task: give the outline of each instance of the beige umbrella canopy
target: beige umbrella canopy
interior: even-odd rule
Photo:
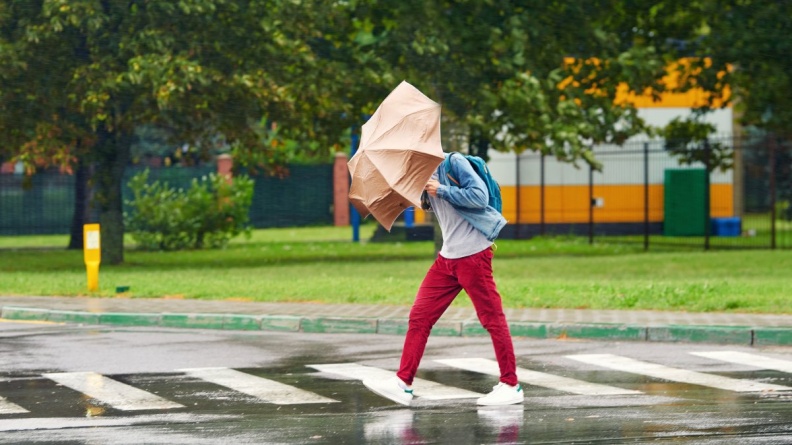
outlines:
[[[441,144],[440,125],[440,105],[430,99],[409,83],[404,81],[391,92],[368,121],[362,127],[360,147],[348,163],[352,181],[348,198],[362,217],[371,215],[389,231],[397,217],[408,207],[420,205],[420,196],[431,175],[444,158]]]

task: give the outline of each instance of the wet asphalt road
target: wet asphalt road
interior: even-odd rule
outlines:
[[[409,409],[369,393],[356,377],[318,370],[314,365],[353,364],[380,371],[397,368],[402,337],[382,335],[280,333],[75,326],[0,321],[0,444],[331,444],[380,443],[384,444],[575,443],[792,444],[792,376],[790,372],[722,361],[691,354],[695,352],[737,351],[792,364],[792,347],[756,348],[694,344],[659,344],[515,339],[518,367],[626,392],[622,394],[588,395],[569,392],[573,389],[527,384],[524,406],[478,408],[472,398],[434,400],[419,397]],[[445,359],[493,359],[488,338],[432,337],[418,377],[452,387],[486,394],[497,378],[436,362]],[[608,354],[663,366],[660,376],[648,376],[581,362],[573,356]],[[692,372],[790,389],[734,390],[677,381]],[[154,398],[162,407],[142,407],[99,399],[69,385],[75,374],[107,396]],[[274,383],[293,392],[277,403],[251,387],[233,389],[211,375],[231,375],[230,386],[248,380]],[[113,384],[123,387],[115,395]]]

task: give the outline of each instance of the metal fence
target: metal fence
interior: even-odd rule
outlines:
[[[75,181],[74,176],[46,173],[27,177],[21,174],[0,174],[0,235],[54,234],[69,233],[71,223],[74,210],[75,192]]]
[[[577,168],[537,154],[493,158],[490,163],[494,172],[514,169],[513,180],[501,184],[505,197],[504,213],[511,222],[501,237],[518,239],[544,235],[566,235],[587,236],[591,242],[600,239],[610,242],[639,243],[646,248],[668,246],[710,249],[715,248],[792,248],[792,144],[767,137],[744,138],[722,137],[673,153],[663,141],[635,142],[622,147],[602,146],[595,148],[596,157],[603,165],[602,171],[596,171],[586,166]]]
[[[333,220],[333,165],[289,165],[289,175],[283,178],[272,177],[262,174],[251,174],[254,184],[254,195],[250,213],[251,225],[256,228],[282,227],[331,224]],[[13,173],[0,174],[0,235],[65,234],[69,233],[75,207],[75,176],[46,171],[29,177]],[[150,180],[162,180],[174,187],[188,188],[193,178],[198,178],[216,170],[214,165],[190,167],[149,167]],[[132,176],[142,171],[144,167],[132,166],[126,169],[122,192],[125,200],[132,195],[126,184]]]

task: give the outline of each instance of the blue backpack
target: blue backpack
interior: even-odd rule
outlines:
[[[502,200],[500,187],[496,180],[492,177],[491,173],[485,161],[480,157],[472,155],[465,155],[457,152],[453,152],[444,160],[444,166],[447,176],[452,182],[458,186],[460,185],[459,181],[451,174],[451,156],[458,154],[465,157],[471,165],[473,169],[484,182],[487,188],[489,198],[488,205],[494,208],[500,213],[502,213]]]

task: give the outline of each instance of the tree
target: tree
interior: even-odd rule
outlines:
[[[354,39],[360,44],[353,56],[363,67],[355,72],[380,72],[379,85],[407,78],[442,104],[451,128],[462,128],[473,149],[480,152],[487,146],[503,151],[540,151],[570,162],[581,160],[596,165],[590,149],[596,143],[608,142],[620,144],[629,137],[647,129],[630,103],[614,101],[621,90],[662,92],[666,64],[673,59],[670,42],[652,34],[655,28],[670,28],[663,15],[649,9],[655,2],[648,1],[624,2],[612,0],[585,2],[442,1],[436,2],[406,1],[394,3],[361,0],[354,3]]]
[[[168,2],[140,0],[9,0],[0,4],[0,60],[5,68],[0,75],[0,142],[6,155],[26,162],[31,170],[36,166],[57,165],[69,171],[81,160],[95,165],[96,200],[102,232],[102,260],[111,264],[123,262],[123,233],[121,184],[136,127],[147,124],[168,128],[176,141],[198,141],[223,136],[228,143],[265,154],[271,147],[263,146],[254,128],[262,116],[276,116],[282,127],[282,136],[325,141],[336,137],[331,131],[315,132],[316,116],[321,116],[325,106],[335,107],[330,100],[336,88],[321,89],[329,83],[322,76],[322,61],[317,59],[306,43],[313,36],[310,26],[293,20],[309,9],[293,1],[187,0]]]
[[[701,0],[691,1],[666,0],[656,2],[652,9],[657,17],[662,16],[661,26],[653,30],[655,37],[675,42],[670,54],[686,58],[687,64],[678,64],[679,89],[683,91],[695,88],[703,91],[706,101],[689,118],[676,120],[663,130],[670,149],[678,154],[682,162],[706,161],[711,169],[719,168],[725,170],[733,167],[733,152],[730,144],[720,144],[712,139],[714,128],[702,118],[715,109],[733,106],[740,123],[745,127],[769,133],[771,138],[788,138],[792,133],[792,77],[786,56],[792,48],[788,35],[792,27],[792,3],[787,1],[766,2],[751,0]]]
[[[740,1],[718,0],[698,1],[701,21],[698,39],[693,42],[691,47],[700,59],[700,75],[690,78],[690,86],[696,86],[718,93],[728,92],[729,100],[721,104],[708,104],[703,111],[716,107],[733,104],[739,112],[741,123],[787,137],[792,133],[792,76],[789,69],[788,55],[792,49],[792,43],[788,37],[792,24],[792,3],[787,1],[766,2],[751,0]]]

